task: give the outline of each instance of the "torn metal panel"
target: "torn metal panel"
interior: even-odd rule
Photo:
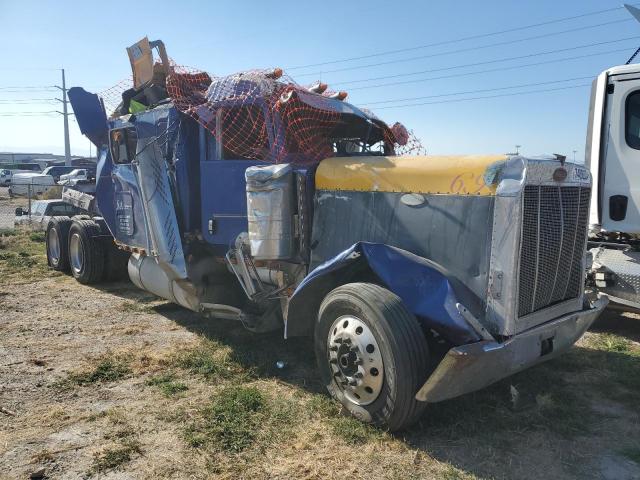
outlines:
[[[400,297],[408,309],[425,323],[427,327],[432,328],[448,340],[457,345],[477,341],[482,337],[463,316],[457,306],[458,302],[466,306],[475,301],[475,295],[459,282],[447,276],[446,271],[440,266],[431,261],[401,249],[379,243],[358,242],[335,257],[314,269],[300,284],[294,292],[289,305],[288,316],[314,315],[307,311],[307,306],[316,289],[320,291],[334,272],[342,275],[344,268],[353,268],[359,264],[368,266],[386,287]]]
[[[478,390],[504,378],[534,365],[553,358],[568,350],[584,333],[607,305],[608,300],[604,298],[598,300],[592,308],[566,315],[517,335],[503,343],[487,340],[452,348],[416,395],[417,400],[430,402],[437,402],[449,399]]]
[[[75,117],[81,131],[92,143],[98,147],[104,146],[107,142],[108,129],[106,113],[103,104],[97,95],[86,91],[82,88],[78,87],[73,87],[68,90],[69,100],[71,104]]]
[[[95,208],[95,197],[94,195],[77,190],[71,188],[65,187],[62,193],[62,200],[85,211],[94,212]]]

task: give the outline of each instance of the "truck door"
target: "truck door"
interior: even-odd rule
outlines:
[[[245,158],[241,158],[225,147],[225,135],[214,136],[200,125],[200,157],[202,230],[205,240],[214,246],[218,255],[224,255],[234,244],[235,240],[239,234],[248,230],[245,171],[249,166],[268,164],[263,161]],[[219,124],[219,131],[226,131],[223,125]]]
[[[610,76],[607,88],[607,105],[603,136],[605,140],[603,161],[600,168],[600,203],[602,228],[606,230],[631,233],[640,231],[640,73]]]

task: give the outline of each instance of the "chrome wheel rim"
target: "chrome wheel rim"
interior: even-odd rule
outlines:
[[[73,233],[70,238],[69,247],[69,255],[71,263],[72,268],[77,275],[81,272],[84,261],[84,255],[80,235],[77,233]]]
[[[384,366],[382,356],[376,339],[369,327],[359,318],[352,316],[341,316],[334,321],[329,331],[328,340],[328,359],[334,380],[338,387],[349,400],[358,405],[368,405],[377,399],[382,389],[384,376]]]
[[[59,263],[60,255],[60,244],[58,234],[55,228],[51,228],[48,233],[48,248],[49,256],[50,260],[53,265],[57,265]]]

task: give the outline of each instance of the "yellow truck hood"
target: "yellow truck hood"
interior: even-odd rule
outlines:
[[[490,168],[508,159],[506,155],[489,155],[487,156],[407,156],[335,157],[324,160],[320,163],[316,173],[316,188],[324,190],[396,192],[410,193],[495,196],[496,184],[485,185],[485,175]]]

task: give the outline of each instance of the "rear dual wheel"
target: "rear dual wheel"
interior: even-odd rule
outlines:
[[[327,295],[321,305],[315,331],[315,348],[318,365],[323,382],[332,396],[342,403],[345,408],[358,419],[395,431],[408,427],[419,418],[427,404],[415,400],[415,395],[426,379],[429,363],[429,353],[426,340],[419,323],[397,295],[378,285],[367,283],[352,283],[336,288]]]
[[[74,220],[70,227],[68,243],[69,261],[72,275],[81,283],[86,284],[94,284],[103,280],[105,269],[105,249],[99,225],[92,220],[80,219],[82,220]]]
[[[92,219],[87,216],[77,216],[72,219],[65,217],[53,217],[48,224],[46,234],[46,247],[48,263],[51,268],[58,271],[69,272],[82,284],[95,284],[105,280],[109,281],[127,279],[127,266],[129,254],[118,249],[113,242],[103,219]]]
[[[68,241],[69,231],[72,221],[70,218],[62,216],[56,216],[51,218],[47,226],[45,240],[48,265],[56,271],[69,272],[69,262],[67,245]]]

